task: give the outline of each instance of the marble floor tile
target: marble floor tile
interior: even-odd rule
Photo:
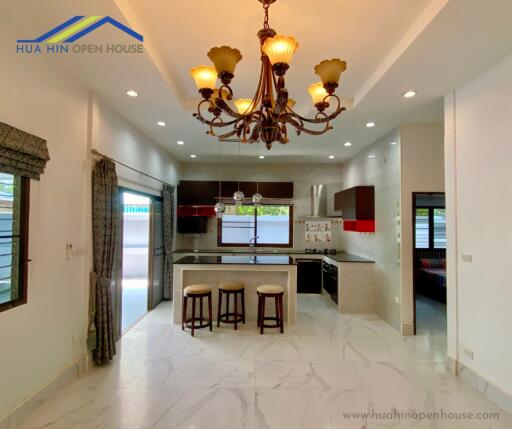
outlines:
[[[327,429],[395,428],[424,429],[508,429],[512,428],[512,417],[463,380],[450,374],[445,367],[446,337],[442,332],[433,331],[414,337],[403,337],[374,315],[340,315],[329,300],[320,296],[300,296],[298,319],[296,325],[286,325],[283,335],[269,328],[260,336],[254,321],[240,326],[236,332],[231,325],[214,328],[214,332],[198,331],[195,337],[171,324],[171,309],[169,303],[163,303],[126,333],[118,343],[118,354],[111,364],[93,368],[77,382],[65,386],[33,413],[20,427],[24,429]],[[475,420],[418,418],[426,412],[473,413],[499,413],[499,419]]]

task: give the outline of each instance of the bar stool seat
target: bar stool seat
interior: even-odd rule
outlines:
[[[280,333],[284,333],[284,317],[283,304],[284,288],[278,285],[266,284],[257,287],[258,303],[258,326],[260,329],[260,334],[264,334],[264,328],[280,328]],[[275,302],[275,317],[269,317],[265,316],[265,304],[266,298],[274,298]],[[274,321],[274,324],[265,324],[265,321]]]
[[[284,293],[284,288],[278,285],[274,285],[268,284],[266,285],[261,285],[257,287],[257,292],[262,293],[269,294],[273,294]]]
[[[218,295],[217,327],[220,327],[220,323],[229,323],[234,324],[234,329],[238,330],[238,323],[242,322],[245,325],[245,284],[242,282],[224,282],[219,284]],[[234,296],[234,311],[230,313],[230,297]],[[222,313],[222,303],[224,294],[226,297],[226,308],[224,313]],[[240,296],[241,306],[241,313],[238,309],[238,296]]]
[[[197,285],[192,285],[185,287],[184,292],[184,296],[189,296],[211,292],[211,288],[207,285],[201,284]]]
[[[208,327],[211,332],[213,326],[212,321],[212,293],[210,285],[200,284],[196,285],[190,285],[184,288],[182,302],[182,330],[186,328],[191,328],[191,334],[193,337],[195,333],[195,329],[199,329]],[[208,317],[203,317],[203,298],[207,298],[208,304]],[[187,319],[187,305],[189,299],[192,299],[192,312],[191,317]],[[199,318],[196,314],[196,301],[199,301]]]
[[[225,290],[232,291],[241,290],[245,288],[245,284],[242,282],[225,282],[219,284],[219,288]]]

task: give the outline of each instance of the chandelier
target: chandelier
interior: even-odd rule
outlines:
[[[334,93],[339,84],[340,76],[346,69],[346,62],[339,59],[324,60],[313,69],[322,81],[311,85],[308,89],[317,112],[313,118],[303,117],[293,110],[295,101],[288,96],[284,77],[289,68],[291,60],[299,44],[294,38],[277,34],[269,25],[269,6],[277,0],[258,0],[263,4],[264,14],[263,28],[258,32],[261,52],[261,67],[259,79],[254,97],[250,99],[234,99],[235,112],[227,101],[233,100],[233,92],[230,86],[236,66],[242,57],[239,50],[226,46],[214,47],[207,53],[214,66],[203,65],[192,68],[190,72],[202,97],[193,116],[209,127],[207,134],[217,137],[221,141],[232,141],[250,143],[264,142],[269,151],[275,141],[284,144],[289,142],[287,126],[293,127],[297,134],[321,135],[332,129],[330,122],[344,111],[339,98]],[[219,129],[230,127],[228,132],[219,132]],[[216,89],[217,78],[222,84]]]

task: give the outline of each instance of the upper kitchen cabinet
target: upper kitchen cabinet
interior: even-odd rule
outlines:
[[[178,188],[178,205],[215,205],[215,199],[219,194],[219,181],[180,181]]]
[[[258,191],[266,199],[293,199],[293,194],[294,186],[293,182],[248,182],[222,181],[222,198],[231,198],[238,189],[244,193],[247,199]],[[216,200],[219,196],[219,181],[180,181],[178,188],[178,206],[190,206],[215,205]]]
[[[339,192],[334,195],[334,205],[336,211],[341,211],[343,219],[345,231],[368,232],[375,232],[375,193],[374,186],[357,186],[352,188]]]

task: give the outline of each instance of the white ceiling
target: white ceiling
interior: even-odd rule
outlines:
[[[295,36],[300,45],[286,76],[290,96],[298,101],[296,110],[305,115],[313,113],[306,86],[318,80],[313,71],[313,66],[325,58],[340,57],[349,63],[337,93],[354,100],[354,107],[340,116],[334,123],[335,129],[322,137],[295,136],[290,129],[291,142],[287,145],[275,144],[264,162],[326,162],[329,154],[336,155],[335,162],[347,159],[400,123],[409,122],[440,122],[443,116],[442,97],[512,51],[512,2],[507,0],[325,0],[314,2],[307,0],[278,0],[270,9],[270,25],[280,33]],[[192,116],[198,96],[188,72],[191,67],[208,61],[206,54],[210,47],[226,44],[240,49],[244,57],[237,69],[233,85],[236,98],[244,98],[253,94],[257,82],[258,42],[256,35],[262,24],[262,5],[256,0],[187,1],[151,0],[47,0],[40,2],[23,0],[1,4],[0,23],[16,23],[16,31],[29,37],[41,33],[74,15],[109,15],[126,23],[144,35],[145,54],[136,55],[79,55],[50,58],[96,92],[110,105],[180,160],[190,161],[189,154],[196,153],[199,161],[217,161],[219,145]],[[114,29],[106,26],[86,37],[88,42],[132,42]],[[223,160],[239,162],[237,143],[224,143]],[[243,145],[241,151],[246,161],[255,157],[259,145]],[[409,89],[418,90],[417,97],[405,101],[400,94]],[[141,95],[133,100],[124,94],[127,89],[136,89]],[[370,120],[378,125],[370,130],[363,125]],[[158,120],[167,122],[166,128],[155,125]],[[348,149],[342,144],[350,140],[354,145]],[[185,140],[185,146],[177,146],[176,140]]]

